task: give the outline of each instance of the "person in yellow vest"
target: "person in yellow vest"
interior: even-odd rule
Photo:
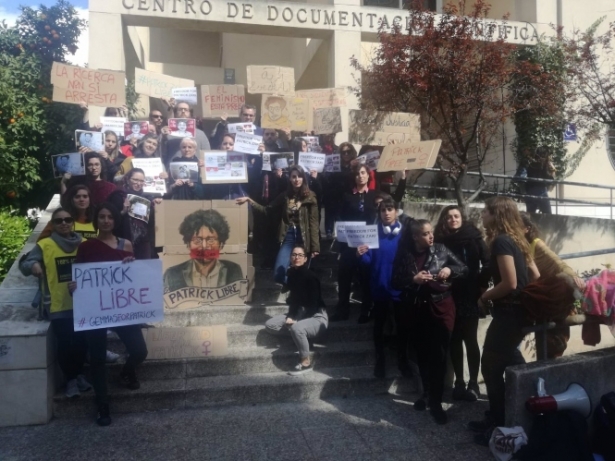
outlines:
[[[51,298],[49,315],[52,328],[57,340],[57,356],[59,365],[67,381],[65,395],[70,398],[78,397],[80,392],[89,391],[92,387],[83,376],[83,366],[86,358],[87,346],[85,335],[80,332],[74,332],[73,325],[73,308],[72,297],[68,289],[68,284],[72,277],[72,264],[76,256],[78,246],[83,240],[81,236],[73,231],[74,220],[70,213],[62,208],[57,208],[51,216],[52,232],[49,237],[41,239],[20,264],[21,271],[26,275],[32,275],[36,277],[45,277],[47,288]]]

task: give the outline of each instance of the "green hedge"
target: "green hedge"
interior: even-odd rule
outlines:
[[[22,249],[31,232],[30,222],[26,217],[18,215],[16,210],[6,209],[0,209],[0,283],[4,280],[13,263]]]

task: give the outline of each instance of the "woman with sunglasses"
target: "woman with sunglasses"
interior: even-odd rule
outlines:
[[[84,332],[74,332],[73,325],[73,305],[68,286],[72,276],[71,266],[76,256],[82,237],[73,231],[74,219],[68,211],[62,208],[57,208],[52,214],[50,223],[52,230],[50,236],[39,240],[35,246],[28,254],[25,260],[20,263],[20,269],[24,275],[32,275],[42,280],[44,291],[50,295],[49,304],[49,315],[53,332],[56,338],[58,363],[67,382],[65,395],[70,398],[78,397],[80,393],[91,389],[91,385],[87,382],[83,374],[83,366],[86,358],[87,346]]]

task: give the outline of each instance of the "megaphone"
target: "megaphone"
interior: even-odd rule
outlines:
[[[586,391],[581,385],[574,383],[570,384],[564,393],[553,395],[547,395],[544,391],[544,380],[541,378],[538,385],[538,396],[532,397],[526,401],[526,408],[530,413],[539,414],[564,410],[574,410],[578,412],[586,418],[590,417],[592,408],[591,401]]]

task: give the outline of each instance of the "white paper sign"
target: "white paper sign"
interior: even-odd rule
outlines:
[[[254,124],[252,123],[236,123],[232,124],[228,124],[227,127],[229,135],[230,134],[243,133],[253,134],[254,132]]]
[[[366,223],[364,222],[356,222],[352,221],[348,222],[342,221],[337,221],[335,230],[336,232],[336,238],[338,242],[348,243],[346,235],[346,229],[349,227],[355,227],[360,228],[365,227]]]
[[[362,245],[366,245],[371,249],[375,249],[379,248],[378,233],[378,225],[367,225],[365,226],[346,226],[345,230],[347,242],[350,247],[356,248]]]
[[[324,171],[327,172],[341,172],[341,154],[331,154],[326,156],[325,162],[325,166]]]
[[[228,182],[247,182],[247,170],[245,154],[231,151],[227,152],[213,151],[204,151],[205,175],[206,180],[203,183]]]
[[[258,149],[259,145],[263,142],[261,136],[245,133],[237,133],[235,138],[234,151],[255,155],[261,154]]]
[[[164,307],[162,273],[162,260],[138,260],[125,264],[120,262],[81,263],[72,265],[72,280],[78,285],[73,295],[74,323],[74,331],[80,331],[129,325],[160,322],[164,320]]]
[[[197,91],[196,87],[187,87],[185,88],[173,88],[171,92],[173,97],[177,103],[181,102],[185,102],[192,106],[197,106]]]
[[[100,122],[102,126],[101,132],[111,131],[115,132],[118,137],[124,137],[124,128],[125,124],[128,120],[124,117],[108,117],[100,116]]]
[[[319,173],[323,173],[326,159],[326,155],[317,153],[305,152],[299,152],[298,157],[298,164],[304,168],[308,172],[315,170]]]
[[[133,158],[132,161],[133,168],[138,168],[143,169],[145,176],[145,182],[143,191],[146,193],[151,193],[162,194],[166,193],[166,184],[165,180],[160,178],[160,175],[164,170],[161,159],[159,158]]]

